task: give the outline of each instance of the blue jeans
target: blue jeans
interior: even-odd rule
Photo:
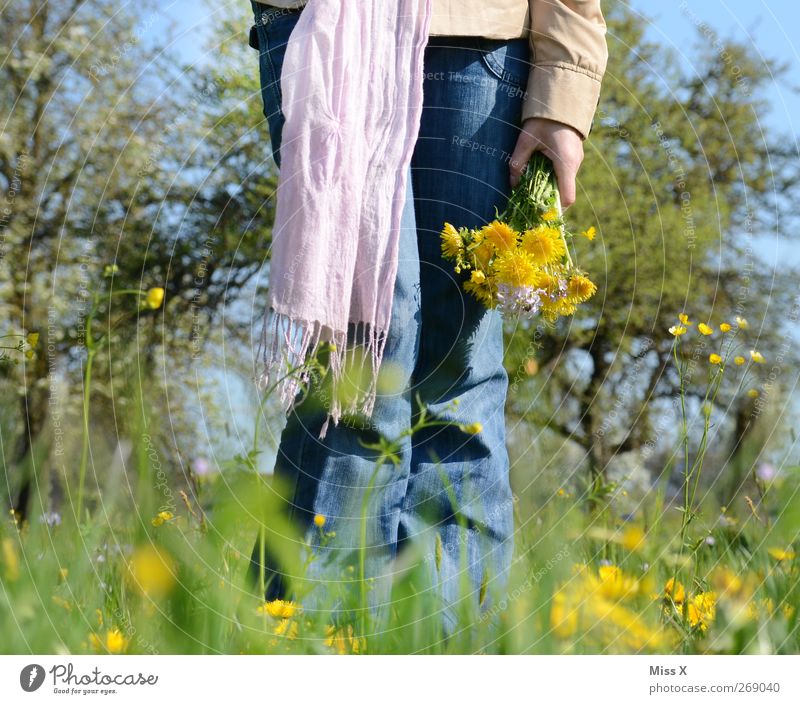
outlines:
[[[441,257],[440,233],[445,220],[457,226],[482,226],[504,209],[509,192],[509,160],[519,133],[523,96],[529,70],[529,51],[526,39],[496,40],[477,37],[431,37],[425,52],[424,106],[404,207],[392,315],[383,364],[391,370],[392,388],[379,392],[372,417],[330,423],[324,441],[317,438],[326,414],[323,407],[305,401],[290,413],[279,444],[275,468],[290,518],[302,531],[315,556],[303,579],[289,584],[268,554],[264,565],[267,599],[289,598],[313,584],[324,582],[323,592],[338,592],[352,577],[360,539],[363,498],[367,496],[366,547],[368,576],[375,579],[371,602],[379,608],[389,602],[393,572],[404,549],[415,545],[431,597],[439,599],[445,627],[453,628],[455,603],[466,600],[476,610],[488,607],[506,585],[513,547],[513,495],[510,487],[504,416],[508,377],[504,367],[502,321],[497,311],[489,310],[460,287],[466,276]],[[262,96],[275,162],[279,165],[282,124],[280,80],[284,49],[300,12],[253,4],[256,20],[250,44],[259,49]],[[377,452],[361,445],[381,437],[398,439],[397,462],[377,463]],[[418,418],[421,408],[446,425],[437,425],[400,437]],[[257,542],[250,562],[250,577],[259,577],[261,548]],[[482,423],[482,431],[470,435],[454,424]],[[324,531],[313,525],[315,514],[326,516]],[[336,537],[321,540],[322,533],[333,531]],[[316,602],[306,596],[304,607]]]

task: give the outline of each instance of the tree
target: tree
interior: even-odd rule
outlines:
[[[737,315],[747,317],[762,349],[777,349],[787,329],[795,271],[766,271],[757,254],[757,237],[775,227],[779,215],[791,210],[798,174],[794,150],[784,136],[753,129],[769,110],[765,89],[785,68],[770,60],[760,61],[743,44],[702,41],[690,74],[685,72],[671,50],[646,38],[644,21],[618,1],[605,8],[609,29],[609,63],[594,127],[586,145],[586,158],[578,178],[583,197],[567,213],[573,223],[597,223],[600,236],[590,247],[579,242],[580,263],[598,279],[599,291],[587,311],[568,323],[552,329],[541,324],[534,332],[510,330],[509,371],[518,380],[534,341],[540,373],[532,377],[509,402],[509,413],[548,428],[577,444],[584,452],[592,481],[598,483],[615,455],[640,448],[666,434],[653,425],[665,412],[656,400],[675,398],[679,382],[669,359],[673,340],[667,330],[684,310],[699,321]],[[734,416],[747,414],[752,401],[728,389],[716,400],[722,409],[734,403]],[[750,424],[739,422],[727,452],[740,445]],[[790,369],[796,353],[788,351],[782,369]],[[687,390],[696,398],[702,386],[698,383]]]

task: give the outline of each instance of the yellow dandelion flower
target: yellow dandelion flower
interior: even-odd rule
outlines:
[[[791,550],[787,550],[775,547],[770,547],[767,551],[770,556],[779,561],[786,561],[791,560],[795,558],[795,553]]]
[[[634,551],[639,549],[643,544],[645,540],[645,534],[642,528],[638,526],[629,526],[623,533],[621,539],[621,543],[627,550]]]
[[[761,364],[765,362],[764,356],[759,352],[755,350],[750,350],[750,356],[751,360],[755,363]]]
[[[164,549],[154,545],[145,545],[136,549],[130,561],[127,577],[132,586],[145,596],[156,597],[167,595],[173,589],[176,579],[176,566],[172,558]]]
[[[542,214],[541,218],[546,222],[551,222],[557,220],[559,216],[557,210],[553,207],[551,207]]]
[[[294,602],[277,599],[266,602],[257,608],[258,613],[264,613],[276,619],[288,619],[295,615],[297,611],[297,606]]]
[[[684,601],[685,597],[685,590],[683,585],[679,582],[675,582],[674,578],[670,578],[665,585],[665,597],[671,598],[676,603],[680,603]]]
[[[744,318],[739,316],[736,316],[735,321],[737,325],[740,329],[747,329],[749,324],[748,325],[748,321]]]
[[[597,288],[595,284],[587,277],[582,275],[576,275],[569,278],[567,289],[567,298],[572,302],[576,302],[580,303],[586,301],[596,292]]]
[[[738,366],[740,366],[744,364],[746,360],[743,356],[739,355],[738,355],[734,357],[734,363]]]
[[[97,651],[101,651],[105,650],[112,654],[117,654],[122,653],[128,648],[128,641],[118,629],[114,629],[107,631],[104,639],[94,633],[89,633],[89,641],[93,649]]]
[[[690,321],[687,314],[683,313],[682,313],[678,315],[679,322],[683,325],[688,327],[693,325],[693,322]]]
[[[161,511],[151,520],[151,524],[156,527],[158,527],[169,521],[173,519],[173,514],[169,511]]]
[[[456,259],[463,250],[463,241],[461,236],[454,226],[449,223],[445,223],[444,227],[441,234],[441,243],[442,253],[445,258],[452,259]]]
[[[715,353],[711,353],[709,356],[709,362],[714,365],[718,365],[722,363],[722,358],[719,354]]]
[[[326,518],[324,515],[320,514],[316,514],[313,519],[314,525],[320,528],[324,526],[326,522]]]
[[[712,327],[705,323],[699,323],[698,326],[698,331],[702,334],[706,336],[713,334],[714,331]]]
[[[520,247],[531,256],[534,263],[541,266],[558,261],[566,254],[566,248],[559,232],[556,228],[541,225],[533,229],[524,232]]]
[[[464,290],[476,297],[476,299],[488,308],[492,308],[495,303],[490,289],[488,286],[488,282],[478,283],[471,280],[464,283],[463,286]]]
[[[582,231],[580,234],[591,242],[595,238],[596,234],[596,229],[593,225],[586,230]]]
[[[516,246],[517,238],[517,232],[506,223],[496,220],[481,228],[481,232],[486,239],[500,252],[506,251]]]
[[[273,630],[273,635],[283,636],[291,640],[296,639],[299,628],[298,623],[288,618],[285,618],[280,620]]]
[[[148,307],[152,309],[158,309],[161,305],[163,301],[165,293],[164,289],[160,287],[153,288],[150,288],[146,294],[145,301]]]
[[[729,332],[732,328],[732,327],[728,322],[724,322],[720,324],[720,330],[724,333],[725,333]]]
[[[537,286],[540,278],[540,270],[528,253],[519,249],[510,249],[497,257],[494,262],[494,270],[497,281],[514,286]]]
[[[685,334],[687,332],[687,328],[682,325],[674,325],[669,328],[668,332],[675,337],[678,337]]]

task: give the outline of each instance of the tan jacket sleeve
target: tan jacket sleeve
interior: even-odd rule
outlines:
[[[607,63],[606,23],[602,14],[599,0],[529,0],[531,32],[530,37],[532,63],[523,110],[522,118],[541,117],[564,123],[575,128],[585,140],[589,132],[599,98],[601,82]]]

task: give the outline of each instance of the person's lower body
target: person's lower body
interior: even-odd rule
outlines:
[[[485,609],[506,584],[513,546],[513,503],[505,438],[504,407],[509,378],[503,365],[502,321],[497,311],[487,309],[460,286],[466,278],[441,257],[440,233],[445,221],[471,227],[488,223],[504,208],[509,191],[508,163],[519,132],[523,94],[529,70],[526,39],[493,40],[476,37],[431,37],[425,53],[424,107],[404,207],[392,316],[383,362],[390,383],[379,390],[372,418],[330,423],[325,439],[317,438],[326,414],[321,406],[305,402],[290,413],[279,444],[275,467],[275,480],[282,485],[291,520],[300,527],[313,554],[304,573],[288,581],[272,559],[260,560],[270,550],[256,542],[248,573],[255,582],[263,574],[266,600],[304,595],[305,609],[323,608],[324,596],[345,592],[359,577],[359,555],[367,555],[366,575],[374,580],[369,599],[374,608],[388,604],[395,559],[405,547],[417,546],[429,583],[420,597],[438,601],[445,631],[452,631],[459,602]],[[275,159],[279,165],[282,121],[279,80],[284,48],[299,13],[254,4],[263,100]],[[379,461],[378,451],[363,446],[381,436],[397,441],[394,460]],[[403,435],[418,419],[422,409],[442,423]],[[470,434],[458,426],[478,422],[483,428]],[[325,516],[323,529],[314,523],[314,516]]]

